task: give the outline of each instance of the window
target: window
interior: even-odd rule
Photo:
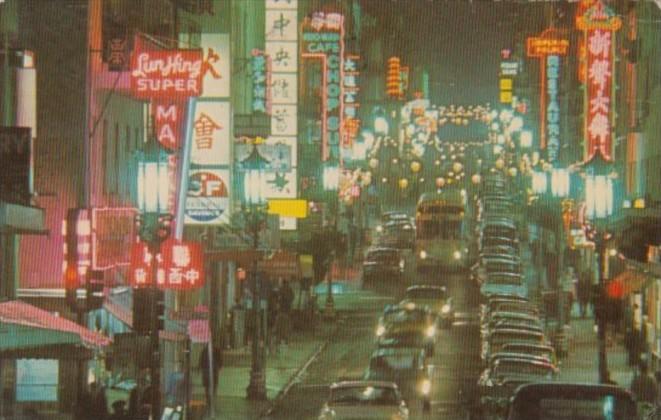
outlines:
[[[20,402],[37,401],[58,401],[57,395],[59,376],[59,366],[57,360],[47,359],[16,359],[16,400]]]

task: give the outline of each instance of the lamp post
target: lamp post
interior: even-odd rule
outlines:
[[[595,305],[595,313],[598,330],[598,357],[599,383],[606,383],[608,379],[606,348],[606,287],[604,273],[606,253],[606,242],[611,236],[607,229],[609,220],[613,213],[614,203],[614,197],[612,176],[613,172],[613,164],[602,156],[601,149],[597,147],[591,158],[582,165],[585,181],[585,196],[586,216],[595,226],[586,233],[594,240],[597,256],[598,278],[599,295]]]
[[[151,364],[150,368],[151,380],[151,410],[153,418],[160,418],[160,360],[158,307],[162,292],[157,286],[158,268],[157,254],[160,255],[161,245],[169,236],[172,218],[169,207],[168,198],[169,185],[167,152],[161,147],[155,137],[151,136],[142,150],[138,164],[137,195],[139,212],[139,235],[142,241],[147,244],[150,255],[150,288],[148,288],[150,313],[150,334]]]
[[[337,239],[337,233],[338,229],[337,222],[339,211],[338,189],[339,185],[339,164],[332,153],[331,153],[328,160],[324,163],[323,170],[323,186],[325,191],[330,193],[332,208],[333,223],[332,227],[335,239]],[[324,316],[329,319],[335,318],[335,310],[332,286],[332,269],[331,272],[327,273],[327,293],[324,311]]]
[[[270,162],[260,155],[255,142],[250,155],[241,162],[241,168],[244,172],[244,215],[246,219],[246,227],[252,238],[252,247],[256,256],[259,246],[259,239],[260,233],[266,221],[266,212],[267,206],[263,188],[265,180],[265,171]],[[260,311],[261,301],[261,291],[257,256],[253,261],[250,279],[250,284],[252,296],[252,314],[253,322],[252,351],[250,381],[246,391],[248,400],[266,400],[265,367],[265,344],[262,336]]]

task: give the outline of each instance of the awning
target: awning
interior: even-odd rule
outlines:
[[[33,357],[49,357],[58,358],[63,349],[68,349],[72,346],[81,346],[86,349],[91,350],[103,348],[111,343],[111,339],[79,325],[72,321],[52,314],[46,311],[21,301],[9,301],[0,303],[0,353],[22,355]]]

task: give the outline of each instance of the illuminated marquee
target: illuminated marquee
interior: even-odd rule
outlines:
[[[585,102],[586,106],[584,128],[586,140],[584,158],[588,159],[598,147],[606,159],[612,159],[612,132],[614,115],[613,110],[615,98],[613,94],[615,33],[621,26],[621,19],[600,1],[596,1],[585,13],[577,17],[576,22],[577,28],[584,31],[585,47],[583,58],[586,64],[586,97]]]
[[[359,56],[353,55],[347,55],[344,61],[343,68],[343,107],[344,125],[342,146],[344,150],[350,151],[360,128],[360,121],[357,114],[359,105],[358,98],[359,89],[358,84],[358,64]]]
[[[271,113],[271,90],[266,87],[271,85],[271,69],[270,58],[263,51],[257,50],[253,50],[251,59],[252,69],[253,96],[252,109],[254,112]]]
[[[131,261],[129,273],[129,283],[134,287],[139,288],[150,287],[154,284],[152,264],[154,257],[156,261],[156,286],[161,289],[186,290],[202,287],[204,283],[204,269],[202,248],[200,243],[189,241],[180,241],[170,238],[163,243],[160,254],[154,255],[150,253],[145,243],[134,243],[131,248]]]
[[[302,46],[302,57],[322,60],[323,83],[322,102],[322,160],[328,159],[330,152],[335,156],[340,156],[340,142],[343,125],[343,101],[344,39],[344,16],[338,13],[332,13],[314,12],[311,18],[306,18],[303,23]]]

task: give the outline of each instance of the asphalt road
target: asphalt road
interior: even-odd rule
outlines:
[[[338,332],[325,349],[281,399],[269,419],[316,419],[328,393],[328,385],[335,381],[361,378],[374,348],[374,335],[377,321],[385,303],[390,297],[394,303],[401,297],[404,287],[383,287],[365,296],[365,300],[350,312],[345,312],[339,322]],[[442,330],[439,335],[434,356],[428,363],[433,366],[432,393],[432,410],[428,413],[422,413],[420,402],[410,401],[411,419],[468,419],[465,405],[460,404],[460,389],[464,389],[466,394],[470,394],[480,372],[479,341],[479,329],[476,321],[479,291],[469,287],[466,274],[441,272],[422,275],[408,269],[408,283],[420,283],[445,284],[454,298],[458,317],[464,321],[473,317],[473,322],[457,322],[450,330]]]

